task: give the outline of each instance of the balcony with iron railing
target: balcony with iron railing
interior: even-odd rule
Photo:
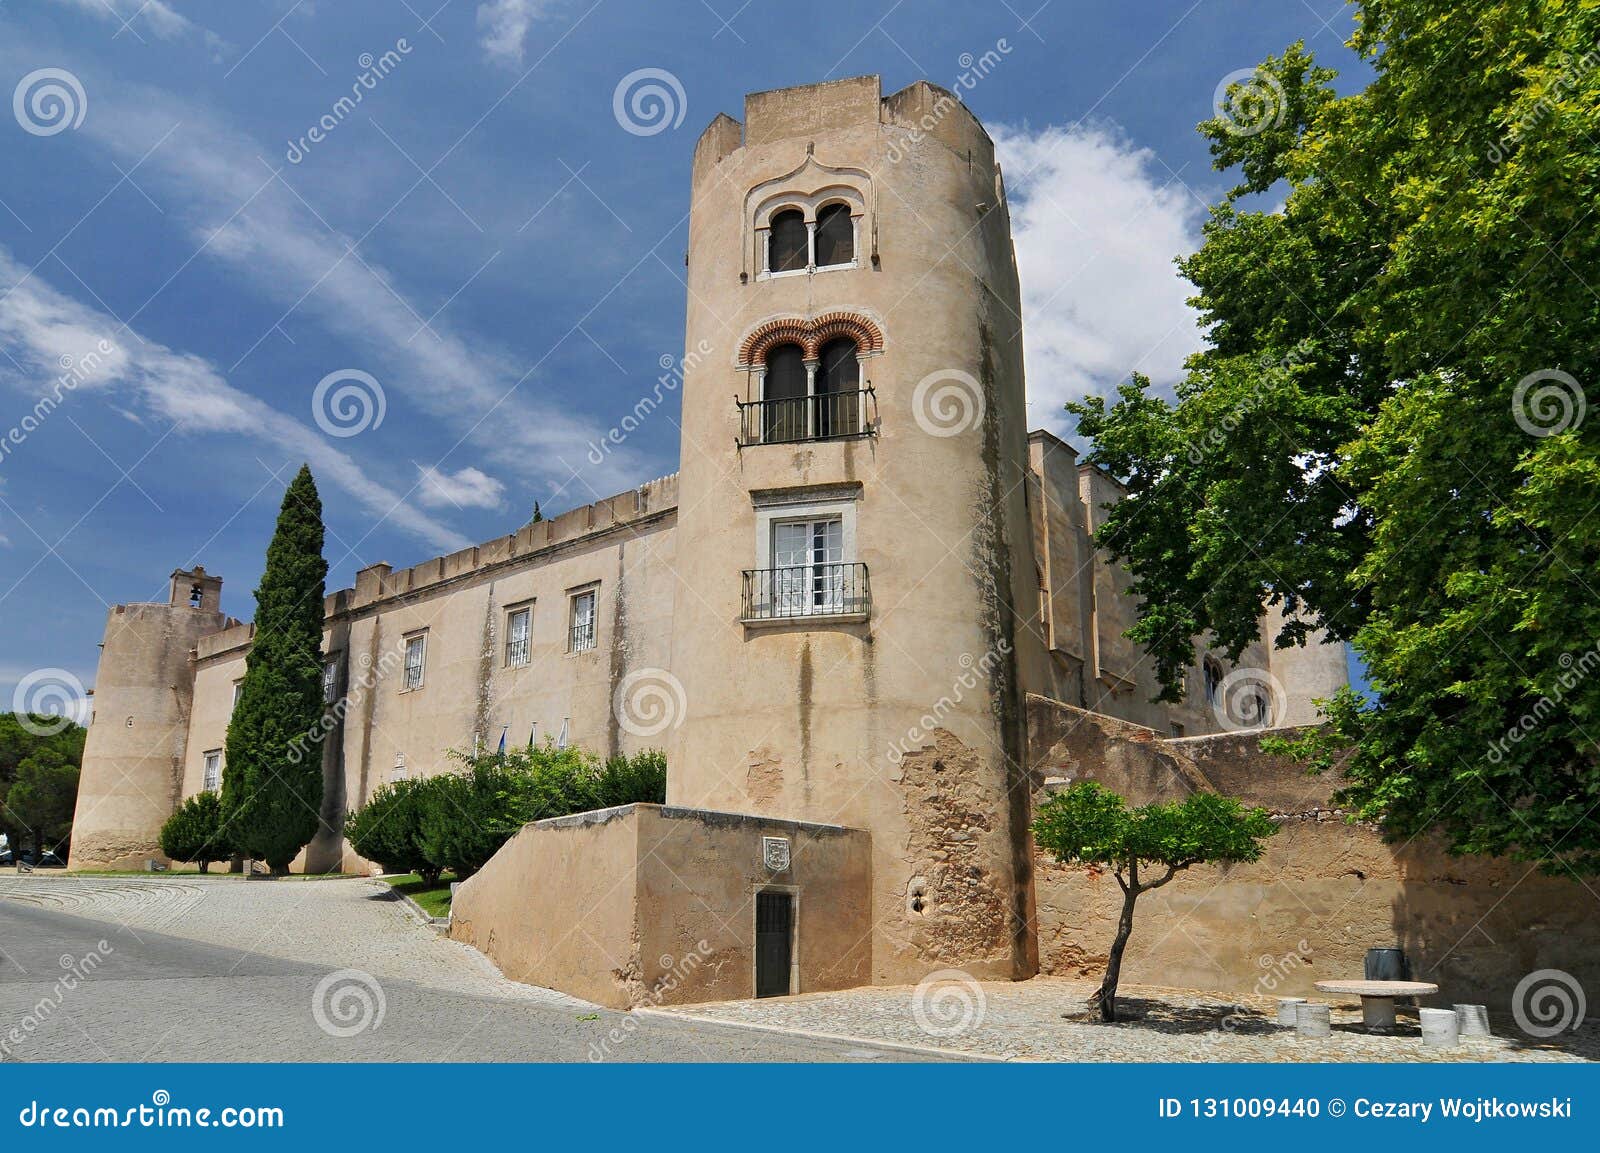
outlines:
[[[869,619],[871,608],[871,593],[867,566],[862,563],[818,563],[743,571],[742,621],[747,625],[792,623],[822,619],[842,623],[855,623]]]
[[[801,397],[748,401],[736,400],[740,413],[740,446],[848,439],[871,436],[875,433],[877,413],[874,389],[868,388],[844,392],[825,392]]]

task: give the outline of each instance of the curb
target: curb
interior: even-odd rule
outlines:
[[[837,1042],[842,1042],[912,1054],[937,1056],[961,1061],[983,1063],[1010,1063],[1023,1058],[1009,1058],[993,1054],[883,1040],[851,1034],[835,1033],[795,1027],[729,1020],[705,1014],[677,1010],[648,1007],[637,1007],[631,1010],[634,1015],[693,1021],[698,1023]]]
[[[407,906],[413,915],[422,921],[424,925],[442,934],[447,931],[450,923],[450,917],[437,918],[426,912],[415,900],[378,878],[373,878],[395,899]]]

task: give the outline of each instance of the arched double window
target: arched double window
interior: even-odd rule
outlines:
[[[803,347],[794,343],[776,344],[766,352],[762,377],[762,414],[761,439],[764,444],[852,436],[863,432],[860,354],[856,341],[843,336],[824,343],[815,361],[807,361]]]

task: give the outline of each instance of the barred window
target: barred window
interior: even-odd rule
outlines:
[[[402,690],[410,690],[419,688],[423,685],[426,639],[426,633],[407,637],[405,644],[405,663]]]
[[[596,645],[596,625],[595,618],[596,596],[594,589],[574,594],[571,599],[571,618],[569,634],[569,651],[575,653],[594,649]]]
[[[531,608],[526,607],[514,610],[508,614],[505,654],[505,665],[513,667],[525,666],[531,662]]]
[[[339,662],[333,658],[324,663],[322,686],[323,696],[325,703],[333,703],[339,696]]]
[[[204,752],[202,790],[215,793],[220,787],[222,753],[221,749]]]

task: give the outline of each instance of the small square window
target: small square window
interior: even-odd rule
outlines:
[[[208,792],[216,792],[220,787],[221,776],[222,750],[212,750],[204,753],[202,789]]]
[[[532,608],[529,606],[511,610],[508,614],[505,651],[505,664],[509,667],[519,667],[529,665],[531,658],[531,618]]]
[[[592,650],[596,647],[596,591],[591,589],[572,595],[569,634],[569,652],[575,653]]]
[[[417,689],[423,686],[425,659],[426,633],[420,633],[406,638],[405,645],[405,661],[402,685],[402,692]]]

